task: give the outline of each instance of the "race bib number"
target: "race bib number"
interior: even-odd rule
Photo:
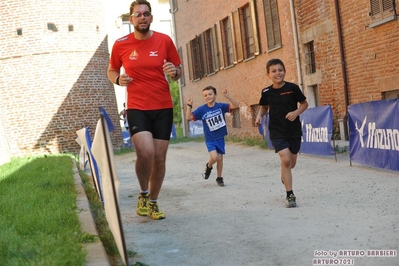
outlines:
[[[207,119],[206,117],[206,122],[208,126],[210,131],[214,131],[226,125],[223,114],[222,113],[220,109],[219,108],[218,112],[214,112],[208,115]]]

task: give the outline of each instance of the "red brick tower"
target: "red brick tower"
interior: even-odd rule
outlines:
[[[0,76],[0,161],[15,156],[39,154],[50,154],[68,152],[78,153],[79,146],[75,141],[77,130],[83,127],[89,127],[93,137],[99,115],[99,106],[104,107],[116,126],[116,130],[110,135],[115,149],[123,145],[114,88],[107,78],[106,72],[109,60],[104,3],[92,0],[84,1],[77,0],[67,1],[35,1],[29,0],[21,1],[3,0],[0,5],[0,34]]]

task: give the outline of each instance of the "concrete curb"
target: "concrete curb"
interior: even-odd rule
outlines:
[[[95,225],[94,219],[91,212],[89,202],[86,194],[82,185],[82,181],[77,168],[75,160],[73,160],[73,168],[75,185],[77,192],[77,207],[79,211],[78,214],[82,227],[82,231],[98,237],[99,240],[99,235]],[[101,240],[93,243],[88,243],[84,244],[84,248],[85,248],[87,252],[86,259],[86,266],[109,266],[111,265],[107,254]]]

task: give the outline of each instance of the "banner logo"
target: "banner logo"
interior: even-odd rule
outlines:
[[[376,127],[376,122],[369,122],[367,125],[368,130],[367,131],[367,136],[366,145],[365,147],[364,138],[365,134],[364,131],[366,123],[367,117],[366,115],[360,128],[359,128],[356,120],[355,124],[355,128],[359,135],[360,144],[362,148],[399,151],[399,129],[380,129]]]

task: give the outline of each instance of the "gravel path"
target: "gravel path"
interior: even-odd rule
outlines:
[[[399,265],[399,206],[398,201],[399,173],[356,165],[350,166],[348,154],[339,154],[337,163],[333,156],[324,157],[299,154],[297,166],[293,171],[293,186],[299,208],[285,209],[285,191],[280,179],[279,157],[273,151],[227,143],[223,175],[226,187],[215,186],[215,170],[208,181],[201,178],[201,174],[208,157],[204,143],[191,142],[170,145],[167,157],[167,172],[158,202],[160,207],[166,214],[166,220],[156,221],[136,215],[135,210],[139,189],[134,170],[135,153],[115,156],[117,174],[120,180],[120,206],[127,249],[139,253],[133,264],[137,261],[153,266],[202,265],[283,265],[311,265],[332,259],[334,250],[345,255],[332,262],[336,265]],[[369,257],[372,250],[394,250],[395,257]],[[345,258],[350,260],[338,261]]]

